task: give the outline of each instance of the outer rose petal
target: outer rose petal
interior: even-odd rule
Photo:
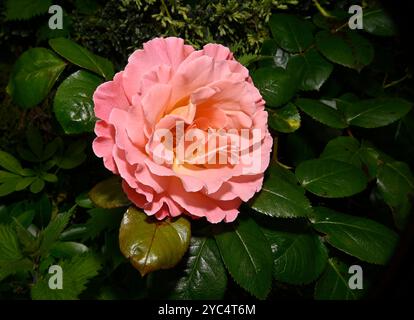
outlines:
[[[98,86],[93,95],[94,107],[95,116],[103,120],[108,121],[111,112],[113,108],[127,109],[130,104],[125,94],[124,89],[122,85],[122,77],[123,71],[117,73],[112,81],[106,82]]]
[[[98,157],[102,157],[106,168],[116,174],[118,171],[116,165],[112,156],[112,151],[115,144],[115,136],[114,138],[115,132],[113,126],[102,120],[96,122],[94,131],[97,136],[98,137],[94,139],[92,147],[94,152]]]
[[[189,45],[184,45],[184,41],[179,38],[170,37],[168,38],[156,38],[144,44],[144,49],[135,51],[129,58],[123,75],[125,92],[130,101],[135,94],[140,93],[140,83],[144,75],[150,71],[155,66],[165,65],[170,67],[175,71],[179,66],[190,53],[195,50]]]

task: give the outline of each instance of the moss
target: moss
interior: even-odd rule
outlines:
[[[74,14],[74,38],[89,48],[113,59],[121,66],[125,63],[128,56],[135,49],[141,47],[142,43],[157,36],[178,36],[184,38],[189,43],[198,48],[209,42],[221,43],[232,48],[236,55],[241,55],[245,53],[254,53],[258,51],[262,43],[268,36],[267,22],[272,12],[277,9],[283,10],[298,5],[299,0],[254,0],[250,1],[232,0],[195,1],[175,0],[110,0],[99,8],[93,16]]]

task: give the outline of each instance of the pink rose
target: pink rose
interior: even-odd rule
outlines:
[[[241,202],[249,200],[262,186],[263,174],[269,163],[272,140],[267,128],[267,113],[264,109],[264,101],[252,82],[248,70],[235,60],[229,49],[221,45],[209,44],[197,52],[192,46],[184,45],[182,38],[155,38],[144,44],[144,49],[133,52],[124,71],[117,73],[112,81],[104,83],[97,88],[93,96],[97,121],[95,128],[96,138],[93,143],[93,150],[98,157],[102,157],[106,168],[122,177],[124,190],[131,201],[147,213],[161,219],[169,216],[174,217],[184,213],[193,217],[206,217],[209,222],[216,223],[221,221],[232,222],[237,216]]]

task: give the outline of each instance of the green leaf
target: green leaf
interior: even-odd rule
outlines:
[[[95,208],[87,211],[90,217],[87,221],[84,226],[86,227],[85,234],[83,238],[83,241],[87,239],[94,239],[105,230],[110,230],[119,228],[120,223],[124,212],[124,210],[116,209],[107,209]]]
[[[45,161],[49,159],[55,154],[59,147],[60,141],[59,143],[59,138],[55,138],[54,140],[47,144],[46,145],[44,149],[44,151],[41,158],[41,161]]]
[[[296,169],[296,176],[304,188],[312,193],[322,197],[333,198],[347,197],[358,193],[365,189],[367,183],[367,179],[363,171],[347,163],[334,160],[316,159],[302,162]]]
[[[250,204],[253,209],[258,212],[274,217],[290,218],[297,217],[307,217],[312,211],[312,209],[309,201],[304,194],[304,189],[297,185],[296,177],[289,171],[278,166],[275,166],[270,168],[270,175],[266,178],[260,193],[254,197]],[[287,174],[290,177],[286,177]]]
[[[50,249],[50,254],[55,257],[58,258],[70,258],[74,256],[88,252],[88,247],[81,243],[75,242],[61,242],[59,241],[54,243]]]
[[[172,268],[179,262],[188,248],[190,241],[191,233],[190,224],[188,220],[182,217],[173,220],[169,219],[161,221],[157,221],[147,215],[143,212],[131,206],[126,212],[122,221],[119,233],[119,240],[121,252],[141,274],[143,276],[155,270]]]
[[[41,239],[42,239],[40,247],[40,254],[44,255],[49,252],[50,249],[53,245],[58,239],[61,234],[68,224],[71,216],[73,212],[73,209],[70,210],[57,216],[49,224],[41,233]]]
[[[46,194],[42,194],[40,198],[33,204],[33,208],[36,212],[35,221],[36,226],[43,228],[47,226],[50,221],[52,213],[52,206],[50,201],[47,195]]]
[[[392,255],[397,244],[398,238],[397,234],[383,225],[368,219],[340,213],[323,207],[318,207],[314,209],[314,215],[311,221],[315,229],[320,232],[326,234],[326,241],[336,248],[359,259],[370,263],[381,264],[386,264]]]
[[[80,255],[76,255],[72,259],[64,261],[58,264],[61,266],[63,274],[63,287],[61,290],[55,289],[57,290],[49,289],[48,280],[53,274],[49,275],[38,280],[31,290],[31,297],[35,300],[71,300],[78,299],[78,296],[86,289],[86,285],[90,279],[98,275],[99,271],[101,268],[101,261],[97,256],[90,253]]]
[[[29,126],[26,132],[26,139],[31,150],[36,156],[37,158],[41,158],[43,153],[43,140],[39,130],[35,127],[33,125]]]
[[[112,63],[108,60],[104,58],[94,54],[85,48],[79,45],[71,40],[64,38],[57,38],[49,40],[49,44],[55,52],[56,52],[60,55],[69,61],[81,67],[91,71],[103,77],[107,80],[109,80],[114,76],[114,71]]]
[[[1,150],[0,151],[0,167],[2,167],[7,170],[13,173],[20,175],[22,174],[23,169],[20,163],[15,157],[8,153]]]
[[[397,29],[394,23],[390,17],[386,13],[383,9],[379,8],[369,9],[363,11],[363,30],[369,33],[380,36],[391,36],[396,35]]]
[[[316,284],[315,288],[315,292],[314,296],[316,300],[355,300],[359,298],[364,291],[359,289],[350,289],[348,282],[351,275],[348,272],[349,266],[335,258],[330,258],[324,272]]]
[[[15,191],[16,191],[16,187],[19,182],[21,179],[21,177],[19,176],[14,176],[16,177],[5,179],[4,178],[1,185],[0,183],[0,197],[3,196],[5,196]]]
[[[361,167],[361,162],[358,153],[360,149],[360,143],[355,138],[347,136],[340,136],[328,142],[319,158],[336,160],[345,162],[356,165],[357,167]]]
[[[8,181],[10,179],[20,178],[20,176],[16,174],[6,171],[0,170],[0,183]]]
[[[377,183],[387,203],[391,205],[396,205],[402,202],[407,199],[407,195],[414,192],[414,178],[409,166],[406,163],[397,161],[387,162],[380,164],[377,177]]]
[[[28,229],[28,226],[26,225],[21,224],[18,219],[14,218],[14,222],[13,224],[15,228],[18,239],[21,246],[22,252],[26,255],[32,255],[37,253],[40,245],[40,239],[35,237]]]
[[[199,300],[222,299],[224,295],[227,285],[227,278],[226,271],[220,256],[220,253],[213,238],[192,237],[190,244],[189,251],[184,274],[178,281],[173,293],[172,298],[176,299],[193,300]]]
[[[289,58],[291,54],[278,47],[277,43],[272,39],[267,39],[262,43],[261,54],[262,59],[258,63],[260,67],[281,67],[284,69],[286,68]]]
[[[252,63],[253,63],[262,59],[262,57],[258,55],[252,54],[245,54],[243,55],[237,59],[243,66],[247,67]]]
[[[274,107],[280,106],[288,102],[296,92],[299,86],[301,73],[295,72],[295,74],[291,74],[284,69],[279,67],[273,68],[266,67],[257,69],[253,74],[253,79],[256,86],[257,86],[266,102],[267,106]]]
[[[72,169],[78,166],[86,160],[86,155],[84,151],[86,147],[86,142],[83,140],[78,140],[69,144],[68,148],[64,151],[63,155],[55,157],[55,162],[58,167],[62,169]]]
[[[30,191],[35,194],[41,192],[43,189],[45,185],[45,184],[44,180],[40,179],[41,178],[36,178],[30,186]]]
[[[88,232],[87,228],[83,225],[82,224],[78,224],[68,228],[68,229],[61,233],[60,237],[59,235],[59,240],[64,241],[80,240],[86,237],[87,237]]]
[[[360,71],[365,66],[372,62],[374,55],[374,49],[370,42],[356,32],[354,31],[332,33],[329,31],[321,31],[316,34],[316,44],[321,53],[329,60],[335,63]]]
[[[6,13],[5,11],[6,20],[26,20],[38,15],[47,13],[49,8],[52,4],[52,0],[35,0],[37,1],[29,0],[7,0],[6,5]]]
[[[106,208],[108,209],[113,208],[123,207],[129,205],[130,203],[129,199],[126,196],[122,188],[121,180],[118,176],[114,176],[110,178],[100,182],[92,188],[89,193],[89,197],[92,201],[97,207]]]
[[[23,226],[23,227],[28,228],[32,222],[35,215],[35,211],[31,209],[27,210],[26,210],[18,215],[17,217],[13,217],[14,220]]]
[[[86,71],[81,70],[74,73],[64,80],[57,90],[53,105],[55,114],[57,119],[66,133],[69,134],[75,134],[94,131],[93,130],[96,119],[94,114],[92,96],[98,85],[102,83],[102,80],[98,77]]]
[[[49,50],[44,48],[31,48],[22,54],[18,59],[13,68],[7,90],[12,97],[14,102],[23,108],[27,109],[35,106],[41,102],[46,97],[66,65],[67,64]]]
[[[55,174],[47,173],[43,173],[42,175],[41,173],[41,178],[45,181],[53,183],[57,182],[58,180],[57,176]]]
[[[31,261],[23,256],[19,243],[18,236],[14,228],[9,225],[0,224],[0,281],[11,275],[24,271],[29,271],[34,267]]]
[[[12,227],[8,225],[0,224],[0,260],[18,260],[23,258],[19,245],[18,239],[16,233]]]
[[[309,23],[295,16],[286,14],[275,14],[270,17],[269,23],[270,27],[273,37],[280,47],[288,51],[293,52],[302,52],[312,44],[313,40],[312,30]]]
[[[345,112],[347,120],[351,125],[367,128],[373,128],[385,126],[403,117],[411,110],[412,104],[404,99],[398,98],[375,98],[373,99],[363,100],[347,105]]]
[[[25,272],[27,273],[33,270],[33,264],[31,260],[27,258],[21,258],[23,259],[15,260],[0,260],[0,281],[4,280],[6,278],[11,275],[13,275],[17,273]]]
[[[35,177],[21,177],[18,183],[16,184],[15,191],[20,191],[26,188],[31,184],[38,178]]]
[[[320,55],[316,49],[310,49],[303,54],[293,55],[289,60],[287,68],[293,69],[297,69],[304,68],[302,79],[300,86],[300,90],[319,90],[321,87],[329,77],[333,69],[333,65]]]
[[[326,125],[334,128],[341,129],[345,128],[348,126],[346,122],[342,113],[336,109],[328,105],[317,100],[310,99],[304,98],[300,98],[295,101],[296,105],[304,112],[314,119]]]
[[[94,208],[94,205],[90,198],[89,197],[87,192],[81,194],[76,197],[75,201],[77,205],[83,208],[89,209]]]
[[[319,238],[315,233],[296,233],[273,230],[266,228],[263,231],[271,246],[273,254],[274,264],[274,276],[275,280],[297,285],[307,284],[317,279],[324,269],[327,262],[327,250]]]
[[[273,129],[280,132],[286,133],[290,133],[295,131],[300,128],[301,120],[298,110],[291,102],[289,104],[279,109],[275,110],[268,110],[269,116],[269,126]]]
[[[340,136],[328,142],[320,156],[321,159],[327,159],[341,161],[354,165],[359,168],[360,168],[368,175],[370,179],[374,178],[376,175],[379,159],[379,153],[371,147],[365,145],[361,145],[356,139],[352,137]]]
[[[235,281],[243,288],[255,296],[260,299],[265,299],[271,289],[272,279],[272,253],[269,245],[263,233],[257,224],[251,219],[243,219],[239,218],[237,222],[225,226],[219,225],[218,228],[223,227],[215,236],[217,244],[226,267]]]
[[[396,224],[400,229],[405,226],[411,207],[411,200],[414,196],[414,178],[409,166],[403,162],[394,161],[392,162],[385,162],[378,167],[377,184],[379,190],[383,197],[385,202],[390,206],[393,213]]]
[[[37,179],[36,177],[21,177],[19,180],[19,182],[17,182],[15,190],[17,191],[21,191],[21,190],[25,189]]]

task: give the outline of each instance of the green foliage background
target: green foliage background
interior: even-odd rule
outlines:
[[[159,1],[155,0],[61,1],[64,12],[64,29],[52,31],[47,28],[49,0],[10,0],[1,4],[0,43],[3,49],[0,55],[0,298],[19,299],[128,299],[153,298],[191,299],[250,298],[360,299],[369,295],[380,281],[412,211],[414,180],[412,173],[414,129],[412,70],[395,26],[375,1],[363,1],[365,29],[351,31],[348,27],[350,1]],[[182,218],[160,223],[147,218],[140,210],[131,207],[121,190],[118,178],[111,177],[91,151],[94,121],[91,97],[96,87],[124,66],[129,54],[154,36],[179,36],[198,48],[209,42],[219,42],[232,48],[236,58],[249,68],[254,81],[264,97],[275,147],[262,191],[242,207],[240,217],[235,223],[214,225]],[[364,272],[364,290],[350,290],[347,283],[349,265],[362,265]],[[64,270],[64,290],[50,290],[48,267],[58,263]],[[136,252],[137,245],[145,259]]]

